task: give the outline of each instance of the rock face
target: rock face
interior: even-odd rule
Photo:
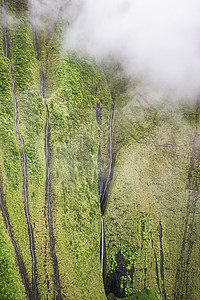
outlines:
[[[199,216],[200,203],[199,198],[200,154],[199,107],[194,101],[188,103],[170,99],[169,95],[158,92],[137,80],[131,80],[124,77],[119,67],[111,62],[102,67],[89,58],[81,58],[73,53],[63,53],[60,20],[53,25],[47,19],[44,27],[38,27],[31,12],[29,1],[1,0],[0,53],[0,255],[0,299],[69,299],[102,300],[107,298],[126,297],[130,299],[199,299],[199,253],[200,227]],[[104,219],[104,274],[102,279],[100,259],[101,213]]]

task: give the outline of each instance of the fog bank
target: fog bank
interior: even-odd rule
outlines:
[[[89,0],[54,1],[52,0],[34,0],[34,4],[38,15],[43,12],[53,19],[59,14],[65,20],[69,21],[69,27],[65,29],[64,40],[64,48],[86,53],[93,56],[98,59],[103,59],[109,55],[119,60],[122,64],[128,74],[132,74],[138,76],[144,76],[155,84],[163,86],[176,91],[182,95],[192,97],[197,97],[200,93],[200,84],[199,80],[200,76],[200,20],[199,16],[200,6],[200,2],[196,0],[175,0],[162,1],[158,0]]]

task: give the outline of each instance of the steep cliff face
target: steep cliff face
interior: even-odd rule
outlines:
[[[89,57],[80,57],[73,53],[63,53],[60,21],[52,25],[51,20],[45,20],[45,26],[37,27],[27,0],[1,0],[0,29],[0,210],[0,299],[106,299],[106,293],[109,300],[118,298],[131,299],[199,299],[199,210],[199,162],[200,156],[199,133],[199,106],[193,101],[187,103],[172,99],[168,95],[160,94],[153,87],[139,81],[127,78],[122,74],[119,66],[111,62],[101,66]],[[104,263],[100,264],[101,214],[104,221]]]
[[[26,2],[2,1],[0,40],[0,150],[0,191],[2,212],[0,216],[1,227],[1,244],[0,251],[1,269],[0,298],[5,299],[105,299],[99,256],[100,238],[100,210],[98,186],[98,150],[101,139],[102,160],[107,161],[108,124],[112,99],[102,70],[94,61],[85,58],[79,59],[73,54],[63,54],[61,50],[61,40],[60,31],[57,25],[49,32],[49,24],[41,30],[34,26],[32,17]],[[95,109],[98,104],[102,111],[101,127],[97,122]],[[21,261],[23,267],[19,267]]]
[[[127,93],[113,89],[117,86],[112,76],[109,76],[110,86],[116,94],[117,99],[115,109],[113,129],[114,164],[113,178],[110,186],[104,220],[105,228],[106,256],[106,266],[105,285],[107,294],[112,293],[117,297],[129,296],[136,291],[150,287],[157,291],[165,299],[198,299],[199,265],[198,261],[199,253],[199,173],[199,112],[198,103],[194,102],[184,103],[167,95],[162,97],[151,87],[136,80],[127,82]],[[112,75],[116,72],[110,71]]]

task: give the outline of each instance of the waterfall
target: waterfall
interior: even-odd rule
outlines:
[[[102,192],[99,190],[100,199],[101,213],[101,247],[100,245],[101,251],[101,269],[102,275],[103,277],[104,269],[103,271],[104,259],[104,224],[103,220],[104,210],[105,198],[108,188],[109,182],[111,177],[112,165],[113,160],[112,157],[112,125],[114,109],[114,99],[112,96],[112,103],[110,116],[109,125],[109,149],[108,153],[109,155],[108,168],[106,181]],[[99,187],[100,189],[100,184]]]
[[[106,193],[108,188],[108,184],[110,179],[112,167],[112,124],[114,109],[114,97],[112,101],[112,102],[110,118],[109,123],[109,160],[108,169],[108,173],[105,185],[103,190],[102,195],[100,200],[101,208],[103,208],[103,204]]]
[[[35,26],[34,18],[32,16],[32,21],[33,41],[36,55],[36,59],[40,62],[40,76],[41,80],[40,87],[40,92],[43,99],[46,110],[46,117],[45,138],[45,148],[46,170],[46,183],[45,204],[45,217],[46,215],[46,203],[48,203],[48,223],[49,231],[50,247],[51,255],[53,260],[54,274],[54,281],[56,292],[54,290],[54,298],[56,293],[57,293],[56,300],[62,300],[60,282],[59,278],[58,263],[55,248],[55,241],[53,233],[52,214],[51,208],[50,189],[50,177],[49,156],[49,142],[50,134],[49,113],[48,106],[45,99],[45,84],[43,68],[42,63],[39,59],[39,54],[37,40],[37,34]]]
[[[103,276],[103,271],[104,255],[104,229],[103,216],[101,216],[101,271]]]
[[[36,272],[36,265],[35,248],[34,241],[33,232],[30,220],[30,216],[28,204],[27,180],[27,164],[24,145],[24,141],[20,132],[19,131],[17,123],[17,101],[15,93],[15,88],[14,79],[12,75],[12,68],[11,63],[10,61],[9,67],[9,71],[12,84],[12,92],[15,110],[14,115],[14,123],[17,135],[18,135],[21,144],[23,155],[23,173],[24,177],[23,186],[25,202],[25,212],[28,226],[28,230],[30,245],[30,249],[32,260],[32,284],[34,299],[37,299],[37,295]],[[6,1],[2,0],[2,23],[3,33],[5,45],[5,57],[9,58],[8,57],[8,44],[7,23],[7,15],[5,7],[5,2]],[[8,222],[7,225],[8,227]]]

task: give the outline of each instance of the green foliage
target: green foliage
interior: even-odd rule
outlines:
[[[51,277],[52,267],[49,251],[45,255],[44,250],[48,243],[48,237],[45,241],[45,238],[48,234],[45,224],[43,208],[45,201],[45,158],[44,147],[45,125],[46,118],[45,113],[45,108],[42,97],[40,95],[40,71],[39,64],[36,60],[32,40],[32,33],[30,24],[20,19],[14,21],[16,22],[9,26],[8,34],[9,42],[9,55],[11,56],[12,70],[16,92],[18,119],[18,127],[24,141],[25,153],[27,161],[28,197],[28,203],[32,227],[35,228],[34,234],[37,263],[37,268],[39,293],[45,293],[44,282]],[[9,61],[5,58],[1,58],[0,71],[2,81],[0,83],[0,97],[1,105],[0,116],[2,121],[0,123],[0,167],[2,171],[2,180],[4,187],[3,191],[6,204],[15,239],[20,244],[22,258],[26,267],[30,283],[32,276],[32,265],[29,242],[27,222],[24,209],[23,171],[22,147],[14,125],[14,103],[12,95],[11,82],[9,71]],[[49,287],[52,291],[53,280],[49,280]],[[48,277],[44,270],[49,273]]]
[[[162,298],[160,294],[156,291],[150,288],[146,288],[146,289],[133,294],[133,295],[123,298],[117,298],[111,293],[109,294],[108,299],[109,300],[118,300],[122,299],[127,300],[161,300]]]
[[[10,300],[11,299],[17,299],[22,300],[26,299],[26,296],[24,287],[19,273],[19,269],[15,262],[16,258],[16,254],[7,233],[2,229],[3,226],[2,217],[0,217],[0,252],[0,299]]]
[[[130,275],[125,275],[127,276],[121,276],[121,282],[120,286],[121,292],[123,289],[126,296],[130,296],[133,292],[132,282],[131,277]]]
[[[116,257],[116,256],[119,252],[123,257],[126,263],[126,267],[125,267],[127,271],[131,270],[131,269],[134,265],[135,259],[136,261],[137,255],[138,254],[135,250],[133,246],[125,244],[118,243],[114,248],[114,251],[112,251],[112,255],[110,263],[110,268],[108,269],[108,273],[111,274],[114,272],[117,266]]]
[[[55,128],[55,133],[61,127],[63,132],[59,132],[59,140],[68,139],[76,133],[79,127],[85,120],[89,120],[89,116],[88,112],[93,109],[97,102],[103,103],[105,107],[108,106],[108,102],[104,99],[110,99],[109,91],[106,88],[106,83],[100,68],[89,60],[77,58],[74,54],[70,54],[62,60],[61,60],[57,68],[56,74],[57,90],[56,96],[54,97],[54,101],[50,101],[50,109],[54,111],[51,122],[53,128]],[[51,142],[53,143],[54,137],[53,135]]]
[[[16,144],[15,134],[14,127],[14,104],[12,99],[11,84],[10,76],[9,71],[9,61],[5,58],[1,58],[0,69],[0,108],[1,106],[0,115],[1,120],[0,125],[0,143],[2,154],[4,157],[3,164],[8,177],[14,189],[18,188],[19,182],[19,171],[16,165],[20,160],[20,154]]]
[[[3,98],[6,94],[10,92],[10,87],[11,81],[9,71],[9,60],[7,58],[1,57],[0,58],[0,92]],[[6,102],[6,99],[3,100]]]
[[[51,147],[51,187],[55,205],[53,207],[54,232],[56,241],[56,249],[61,277],[61,284],[63,288],[63,297],[75,299],[104,299],[103,285],[100,270],[99,254],[100,218],[100,207],[98,195],[97,152],[98,154],[99,139],[95,108],[97,102],[101,102],[105,109],[109,106],[111,100],[102,71],[95,63],[89,60],[77,58],[74,54],[70,54],[58,62],[56,69],[56,77],[57,89],[52,97],[47,101],[49,108],[51,135],[50,143]]]
[[[9,14],[10,13],[15,14],[15,16],[19,16],[19,17],[24,15],[26,13],[27,7],[28,2],[23,0],[6,0],[5,3],[8,9]]]
[[[115,166],[104,218],[108,274],[113,274],[117,268],[117,254],[123,257],[125,274],[121,278],[121,288],[128,297],[124,299],[159,299],[158,293],[150,289],[143,290],[145,285],[156,288],[155,267],[155,253],[159,262],[160,254],[158,230],[158,221],[162,218],[163,232],[163,248],[166,261],[164,262],[168,293],[173,295],[174,273],[184,227],[185,190],[191,146],[190,142],[196,119],[196,113],[191,104],[182,107],[163,98],[159,104],[152,104],[148,97],[148,87],[142,86],[140,82],[126,77],[120,65],[115,63],[105,64],[106,80],[100,66],[88,58],[81,58],[72,53],[61,56],[60,45],[61,31],[57,23],[50,32],[43,28],[39,34],[38,47],[45,77],[45,86],[46,102],[49,106],[51,155],[50,160],[51,196],[54,234],[63,298],[76,299],[105,299],[99,261],[100,229],[100,209],[97,184],[98,180],[97,156],[99,144],[101,148],[102,170],[107,162],[108,129],[111,100],[110,90],[115,99],[115,109],[113,125],[113,143]],[[18,126],[24,140],[27,161],[28,193],[29,206],[35,241],[39,294],[40,298],[53,298],[53,269],[49,251],[49,239],[45,221],[45,179],[46,175],[45,156],[45,133],[46,111],[40,92],[40,67],[34,52],[31,24],[27,19],[31,16],[26,12],[27,4],[25,0],[10,1],[5,2],[10,14],[16,14],[8,28],[9,48],[18,104]],[[20,246],[20,250],[31,282],[31,259],[26,219],[24,213],[22,149],[14,125],[14,108],[9,70],[9,60],[3,57],[3,39],[0,31],[0,167],[3,185],[3,194],[15,238]],[[25,295],[16,263],[12,245],[2,222],[0,228],[0,299],[25,299]],[[101,124],[97,125],[95,107],[99,103],[102,114]],[[191,258],[191,271],[187,274],[196,274],[194,254]],[[199,288],[195,278],[192,282],[198,292]],[[134,280],[129,274],[134,268]],[[199,250],[194,244],[193,253]],[[196,229],[196,241],[199,236]],[[132,295],[137,290],[142,290]]]
[[[34,67],[36,63],[34,50],[32,42],[32,38],[30,35],[30,29],[24,21],[20,20],[10,31],[11,39],[11,43],[10,47],[11,57],[13,69],[13,73],[17,92],[21,93],[22,92],[29,87],[31,87],[35,81],[34,78]]]
[[[45,125],[45,107],[42,98],[39,93],[31,89],[27,89],[24,93],[20,95],[20,102],[19,106],[20,118],[20,126],[24,132],[25,142],[25,148],[27,159],[28,165],[31,175],[36,176],[41,175],[41,170],[42,166],[39,158],[40,154],[38,152],[38,145],[40,142],[39,137],[44,137]]]
[[[162,219],[163,231],[163,240],[165,285],[166,291],[169,295],[173,295],[175,270],[173,266],[177,264],[177,254],[181,247],[181,238],[184,226],[180,227],[183,221],[183,209],[186,205],[185,188],[187,184],[187,176],[189,165],[188,156],[191,150],[190,137],[194,135],[195,127],[183,116],[187,113],[194,113],[192,106],[184,108],[184,115],[181,104],[169,102],[164,98],[158,103],[149,100],[146,88],[135,82],[125,94],[120,94],[115,101],[115,109],[113,131],[113,146],[115,157],[115,165],[112,182],[109,191],[104,219],[106,247],[106,260],[108,269],[114,271],[116,266],[114,258],[116,245],[121,243],[128,246],[132,245],[138,254],[134,266],[134,272],[133,291],[141,290],[146,286],[157,289],[157,275],[159,283],[161,284],[159,265],[160,261],[160,248],[158,232],[158,224]],[[157,274],[155,271],[155,255],[157,261]],[[194,119],[190,116],[190,122]]]

